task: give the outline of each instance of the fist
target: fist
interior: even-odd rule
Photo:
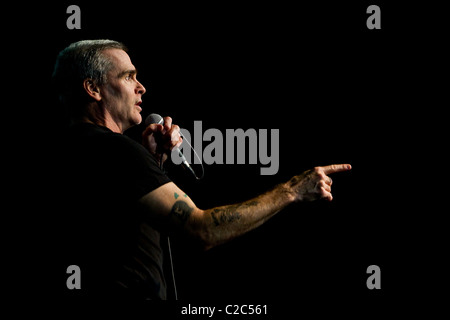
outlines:
[[[154,123],[149,125],[142,134],[142,143],[149,151],[152,154],[160,161],[165,161],[167,158],[167,154],[174,148],[180,146],[183,140],[180,134],[180,126],[172,124],[172,117],[164,117],[164,125]]]

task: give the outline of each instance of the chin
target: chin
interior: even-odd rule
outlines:
[[[133,121],[135,125],[139,125],[142,121],[142,116],[139,114],[137,114],[136,117],[134,117]]]
[[[138,126],[142,121],[142,117],[140,114],[138,120],[136,123]]]

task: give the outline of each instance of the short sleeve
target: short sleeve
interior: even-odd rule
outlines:
[[[109,162],[107,165],[111,173],[112,183],[117,185],[122,195],[133,201],[137,200],[148,193],[171,181],[168,177],[159,167],[155,158],[143,146],[126,136],[116,134],[108,137],[105,142],[105,148],[109,149],[106,153],[109,158],[104,160]]]

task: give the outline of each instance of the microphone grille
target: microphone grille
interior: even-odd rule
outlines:
[[[164,121],[162,117],[158,114],[153,113],[149,115],[148,115],[145,121],[145,125],[148,126],[148,125],[156,123],[157,124],[164,124]]]

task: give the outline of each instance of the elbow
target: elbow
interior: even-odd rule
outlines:
[[[202,250],[205,252],[208,251],[214,247],[213,245],[204,245],[206,246],[202,246]]]
[[[207,251],[215,247],[217,244],[214,240],[214,236],[208,228],[202,228],[204,229],[198,231],[197,238],[199,240],[200,246],[203,251]]]
[[[199,210],[198,214],[196,215],[197,219],[191,220],[190,228],[190,232],[189,232],[191,236],[198,245],[199,249],[203,251],[207,251],[211,249],[217,245],[217,236],[215,232],[208,221],[207,216],[205,211]]]
[[[198,219],[195,224],[195,229],[191,231],[193,231],[195,237],[198,241],[202,250],[207,251],[217,246],[229,241],[237,237],[236,231],[231,228],[220,228],[214,223],[213,219],[209,213],[208,215],[208,210],[204,211],[202,210],[201,214],[197,215]]]

